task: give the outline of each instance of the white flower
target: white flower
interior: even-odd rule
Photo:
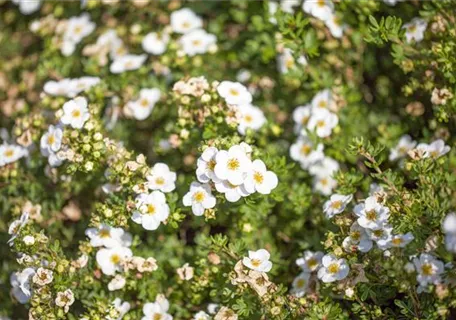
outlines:
[[[228,151],[224,150],[219,151],[215,156],[216,164],[214,168],[215,175],[222,180],[229,180],[227,181],[234,185],[239,185],[243,183],[248,173],[252,168],[252,163],[241,146],[239,145],[233,145]]]
[[[23,147],[16,145],[3,144],[1,145],[0,146],[0,166],[2,166],[15,162],[26,155],[26,151]]]
[[[53,271],[41,267],[37,269],[36,272],[33,277],[33,283],[43,286],[52,282],[53,278]]]
[[[270,271],[272,267],[272,262],[268,260],[270,259],[270,255],[268,251],[264,249],[260,249],[256,251],[248,251],[249,256],[248,257],[244,257],[242,261],[243,265],[253,270],[261,272],[268,272]]]
[[[334,6],[333,2],[330,0],[304,0],[303,5],[303,11],[321,20],[325,21],[330,18],[333,14]]]
[[[386,207],[378,203],[375,197],[368,197],[364,203],[359,204],[354,207],[354,212],[358,217],[357,221],[361,227],[375,230],[377,229],[381,229],[382,227],[387,221],[390,214],[389,208]]]
[[[326,20],[325,19],[325,24],[328,28],[331,34],[334,38],[341,38],[343,35],[344,28],[345,26],[341,24],[340,18],[339,18],[335,15],[333,15]]]
[[[115,59],[110,66],[110,71],[115,74],[123,73],[124,72],[138,69],[143,65],[147,58],[147,55],[145,54],[140,55],[126,54]]]
[[[76,97],[76,98],[66,102],[63,106],[64,113],[60,120],[64,125],[69,125],[73,128],[77,129],[81,129],[86,121],[88,120],[90,116],[88,108],[88,104],[86,98],[82,97]]]
[[[311,130],[315,130],[318,136],[322,138],[327,137],[331,134],[332,130],[338,123],[338,116],[328,110],[323,108],[319,108],[314,110],[310,119],[307,127]]]
[[[292,288],[291,292],[297,297],[301,297],[305,294],[308,289],[309,285],[309,282],[311,274],[307,272],[302,272],[293,280],[292,284]]]
[[[40,147],[41,153],[45,156],[47,156],[58,151],[60,149],[62,140],[63,133],[62,129],[59,128],[52,125],[50,125],[47,132],[41,137],[40,143]]]
[[[316,192],[317,191],[326,196],[329,196],[337,185],[337,181],[331,176],[325,176],[315,175],[313,181],[313,188]]]
[[[296,61],[293,55],[293,50],[292,50],[288,48],[284,48],[283,52],[279,55],[277,59],[278,61],[278,68],[280,72],[280,73],[285,74],[292,70],[296,69],[298,67],[296,63],[296,62],[302,66],[306,66],[308,63],[306,57],[302,54]]]
[[[455,212],[451,212],[444,218],[442,226],[443,232],[449,234],[456,234],[456,214]]]
[[[143,39],[142,42],[142,46],[145,51],[150,54],[156,55],[160,55],[164,53],[165,52],[170,39],[170,38],[169,34],[165,32],[160,33],[154,32],[150,32],[152,33],[148,33]]]
[[[148,194],[141,194],[136,197],[136,206],[137,210],[132,214],[132,220],[136,223],[140,224],[147,230],[156,230],[162,222],[163,222],[168,218],[170,209],[166,202],[166,198],[164,194],[160,191],[155,190]]]
[[[422,150],[424,153],[424,157],[426,158],[430,157],[434,159],[436,159],[444,155],[450,151],[450,146],[445,145],[444,141],[442,139],[438,139],[430,144],[420,143],[417,147],[417,149]]]
[[[96,255],[96,260],[102,271],[106,275],[114,275],[116,271],[121,271],[122,269],[121,263],[127,258],[132,257],[132,252],[129,248],[119,246],[111,248],[103,248],[98,251]]]
[[[318,271],[318,278],[322,280],[324,283],[328,283],[343,279],[348,276],[349,271],[349,267],[345,259],[337,259],[333,254],[326,254],[322,259],[322,267]]]
[[[337,161],[329,157],[324,156],[324,158],[312,164],[309,169],[309,173],[315,176],[320,177],[326,177],[331,176],[339,170],[339,165]]]
[[[303,257],[296,260],[296,264],[305,272],[312,272],[316,270],[320,267],[323,255],[324,255],[323,252],[317,251],[318,252],[309,251],[311,250],[306,250]]]
[[[195,14],[191,9],[183,8],[178,10],[171,13],[170,18],[170,23],[171,27],[174,32],[184,34],[196,29],[202,28],[202,19]]]
[[[444,266],[443,262],[438,260],[430,254],[422,253],[419,258],[414,258],[413,261],[415,268],[417,272],[417,281],[419,282],[420,286],[424,287],[430,284],[438,284],[441,280],[441,275],[444,271]]]
[[[194,315],[192,319],[193,320],[211,320],[210,315],[203,311],[200,311]]]
[[[35,273],[35,270],[31,268],[26,268],[20,272],[16,272],[12,273],[10,279],[10,283],[12,287],[12,293],[13,295],[19,303],[24,304],[30,300],[32,293],[31,283],[30,282]]]
[[[332,101],[332,95],[330,90],[329,89],[325,89],[316,93],[312,100],[311,104],[314,111],[318,110],[319,109],[329,109],[331,105]]]
[[[317,162],[324,159],[323,147],[324,148],[323,144],[318,144],[316,147],[314,144],[307,136],[301,136],[295,143],[291,145],[290,150],[290,155],[293,160],[298,161],[303,169],[308,169],[312,165]]]
[[[30,246],[34,244],[35,242],[35,237],[28,235],[23,238],[24,245],[25,243],[28,246]]]
[[[124,277],[120,275],[116,275],[108,284],[108,289],[109,291],[113,291],[122,289],[125,285],[126,284],[126,280]]]
[[[112,29],[109,29],[99,36],[95,45],[96,51],[99,52],[108,51],[112,60],[127,53],[122,40],[117,34],[116,30]]]
[[[217,91],[220,96],[224,98],[227,104],[236,105],[244,105],[252,103],[252,96],[245,86],[238,82],[223,81],[217,86]]]
[[[400,139],[398,143],[390,152],[389,159],[391,162],[404,157],[407,156],[408,151],[412,150],[416,145],[417,143],[408,135],[403,135]]]
[[[246,197],[252,193],[248,192],[244,187],[244,185],[234,185],[225,180],[222,181],[218,182],[215,183],[215,187],[217,191],[224,194],[227,201],[232,202],[236,202],[242,197]]]
[[[118,313],[118,317],[114,318],[110,317],[112,316],[108,316],[107,315],[106,320],[121,320],[130,309],[130,307],[131,307],[129,302],[121,302],[123,301],[119,298],[116,298],[112,303],[112,304],[114,308]]]
[[[309,104],[301,106],[297,106],[293,112],[293,119],[295,123],[294,129],[295,133],[299,133],[303,130],[302,129],[306,127],[311,115],[312,111],[312,106]]]
[[[351,195],[332,194],[334,195],[331,195],[330,199],[326,201],[323,207],[323,210],[326,215],[327,218],[332,218],[334,215],[342,213],[345,209],[348,203],[350,203],[353,197],[352,195]]]
[[[121,228],[112,227],[106,224],[101,224],[96,228],[88,228],[84,233],[90,238],[90,245],[94,247],[99,247],[103,246],[109,248],[120,246],[130,246],[132,239],[131,235],[127,232],[126,232]]]
[[[21,13],[25,15],[29,15],[35,12],[40,9],[41,4],[41,0],[12,0],[13,3],[19,6],[19,9]]]
[[[216,36],[212,34],[208,33],[202,29],[198,29],[190,32],[182,36],[179,41],[182,47],[184,53],[189,56],[193,56],[197,54],[203,54],[209,51],[216,43]]]
[[[364,253],[370,251],[373,245],[372,241],[368,235],[365,229],[360,226],[357,222],[354,222],[350,228],[349,236],[345,238],[342,245],[344,249],[348,252],[352,252],[357,250]]]
[[[199,181],[203,183],[207,183],[211,180],[217,183],[222,181],[215,176],[214,169],[216,164],[215,159],[217,152],[218,154],[218,149],[214,147],[207,147],[201,155],[197,160],[197,166],[196,175]]]
[[[171,320],[174,318],[169,314],[167,312],[169,308],[169,303],[167,299],[162,295],[158,295],[155,302],[151,303],[148,303],[144,304],[143,309],[144,317],[141,319],[144,320],[156,319],[163,320]]]
[[[23,212],[20,218],[16,220],[13,221],[10,225],[8,229],[8,234],[12,235],[11,236],[7,243],[11,245],[18,235],[23,226],[28,222],[29,218],[29,213],[27,212]]]
[[[129,101],[126,105],[126,108],[132,113],[134,118],[138,120],[143,120],[147,118],[151,113],[156,103],[160,100],[161,94],[160,90],[156,88],[150,89],[141,89],[139,93],[139,98],[133,101]]]
[[[456,253],[456,234],[446,234],[445,237],[445,246],[447,251],[451,252]]]
[[[82,77],[80,78],[70,79],[66,78],[59,81],[47,81],[44,86],[43,89],[45,93],[54,96],[65,96],[69,98],[74,98],[78,94],[89,89],[93,86],[97,85],[100,81],[100,78],[96,77]]]
[[[382,250],[385,250],[391,247],[390,242],[392,238],[392,230],[393,230],[391,226],[387,224],[383,224],[381,228],[374,230],[370,229],[366,229],[366,231],[370,238],[371,239],[376,242],[378,247]]]
[[[252,169],[248,172],[244,182],[244,187],[249,193],[258,192],[262,194],[270,194],[271,190],[277,187],[278,183],[277,175],[273,172],[267,170],[266,166],[263,161],[257,159],[252,162]]]
[[[275,17],[276,11],[277,13],[278,7],[279,7],[277,2],[269,1],[267,2],[269,18],[269,22],[273,24],[277,24],[277,20]]]
[[[68,289],[63,292],[58,292],[55,300],[55,304],[60,307],[63,307],[65,312],[68,312],[69,308],[74,302],[75,300],[74,295],[71,289]]]
[[[414,241],[414,237],[412,233],[408,232],[409,233],[403,234],[393,235],[390,240],[390,246],[393,247],[400,247],[402,248],[409,244],[413,239]]]
[[[159,190],[165,193],[173,191],[176,187],[175,185],[176,177],[176,173],[170,170],[168,166],[164,163],[156,163],[150,171],[150,173],[146,177],[147,181],[148,179],[147,185],[149,189],[154,190]]]
[[[88,14],[84,14],[77,17],[72,17],[68,19],[63,37],[63,41],[61,49],[63,55],[68,56],[74,52],[76,44],[78,44],[83,38],[87,36],[94,31],[96,26],[95,23],[91,22]]]
[[[397,2],[402,1],[406,1],[404,0],[384,0],[382,1],[388,5],[392,6],[396,5]]]
[[[287,13],[293,14],[294,12],[294,7],[299,5],[301,1],[299,0],[281,0],[280,3],[281,10]]]
[[[422,41],[424,38],[424,33],[427,27],[427,22],[424,20],[420,18],[414,18],[410,23],[404,24],[402,28],[406,30],[405,34],[407,42],[409,42],[409,43],[413,41],[418,42]]]
[[[183,201],[184,206],[191,206],[193,214],[199,216],[203,215],[205,209],[210,209],[214,207],[216,203],[216,198],[212,195],[210,186],[207,184],[201,184],[197,182],[192,182],[190,186],[189,192],[184,196]]]
[[[248,105],[239,106],[238,110],[240,119],[239,118],[238,132],[243,135],[247,134],[246,133],[247,129],[251,129],[255,131],[259,129],[265,124],[266,120],[263,112],[260,108],[248,104]]]

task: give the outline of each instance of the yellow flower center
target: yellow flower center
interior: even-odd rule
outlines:
[[[309,117],[308,116],[304,116],[301,121],[302,126],[303,125],[306,125],[309,119]]]
[[[194,193],[193,198],[194,201],[200,203],[205,199],[205,195],[202,191],[198,191]]]
[[[165,181],[163,177],[158,177],[155,179],[155,183],[158,185],[164,185]]]
[[[321,128],[325,126],[325,122],[324,120],[320,120],[316,122],[318,123],[315,125],[319,128]]]
[[[290,58],[286,59],[285,64],[286,68],[289,69],[293,67],[295,63],[294,64],[294,60],[293,57],[288,57]]]
[[[312,269],[318,265],[318,263],[316,259],[314,258],[310,258],[307,262],[307,266],[311,269]]]
[[[402,238],[398,237],[399,238],[393,238],[392,240],[392,244],[397,246],[403,243],[403,242]]]
[[[140,104],[141,106],[145,108],[149,106],[149,103],[147,99],[141,99]]]
[[[377,214],[375,210],[371,210],[366,213],[366,218],[371,221],[375,221],[377,218]]]
[[[147,207],[147,213],[150,215],[152,215],[156,213],[156,207],[154,205],[150,204],[148,204]]]
[[[321,108],[326,108],[327,106],[327,102],[325,100],[321,100],[320,102],[319,100],[318,107]]]
[[[321,185],[325,186],[329,183],[328,182],[327,178],[324,178],[320,180]]]
[[[193,40],[192,43],[194,46],[200,46],[202,42],[199,40]]]
[[[320,7],[324,7],[325,5],[325,0],[318,0],[317,3],[318,6]]]
[[[49,136],[48,134],[47,143],[50,145],[54,144],[55,140],[55,138],[53,134],[50,134]]]
[[[121,257],[117,254],[113,254],[110,259],[113,264],[117,264],[121,261]]]
[[[261,263],[261,260],[257,259],[252,259],[251,262],[252,266],[255,267],[259,267]]]
[[[8,149],[4,151],[4,156],[8,158],[12,157],[14,154],[14,150],[12,149]]]
[[[414,32],[415,32],[417,28],[415,24],[414,24],[412,25],[411,25],[407,28],[409,32],[413,33]]]
[[[99,231],[99,237],[102,238],[109,238],[110,236],[110,231],[107,229],[103,229]]]
[[[237,170],[240,166],[239,160],[235,158],[231,158],[233,159],[228,160],[227,164],[227,168],[230,170]]]
[[[350,236],[353,240],[358,241],[360,239],[361,235],[359,231],[355,231],[351,232]]]
[[[331,207],[334,209],[340,209],[342,206],[342,201],[338,200],[337,200],[335,201],[331,204]]]
[[[80,34],[82,32],[83,28],[80,26],[76,26],[74,30],[75,35],[76,34]]]
[[[254,181],[258,184],[262,184],[264,180],[264,176],[260,172],[256,171],[253,176]]]
[[[253,117],[251,115],[247,114],[248,115],[245,115],[244,119],[247,123],[251,123],[253,121]]]
[[[300,150],[300,153],[304,155],[308,155],[311,151],[312,150],[311,146],[307,145],[303,145]]]
[[[181,26],[182,26],[182,28],[186,29],[190,28],[191,24],[187,21],[184,21]]]
[[[301,278],[302,279],[298,279],[298,281],[296,283],[296,287],[301,288],[303,288],[305,286],[306,282],[305,280]]]
[[[339,272],[340,267],[339,266],[337,263],[333,263],[329,265],[328,268],[327,267],[329,273],[334,274],[338,272]]]
[[[207,168],[212,171],[214,170],[216,164],[215,160],[211,159],[207,164]]]
[[[238,96],[239,94],[238,90],[237,90],[233,88],[229,90],[230,94],[234,96]]]
[[[78,118],[82,115],[81,114],[80,110],[73,110],[71,114],[73,118]]]
[[[427,263],[421,266],[422,274],[428,276],[432,275],[433,273],[433,269],[431,264]]]

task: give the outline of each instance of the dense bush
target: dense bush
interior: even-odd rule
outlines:
[[[0,121],[2,143],[0,147],[0,285],[0,319],[225,319],[449,319],[456,316],[456,270],[453,264],[456,252],[455,173],[456,4],[452,1],[286,0],[279,2],[244,1],[114,1],[48,2],[37,0],[0,1]]]

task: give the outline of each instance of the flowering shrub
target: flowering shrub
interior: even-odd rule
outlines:
[[[422,1],[353,1],[312,0],[199,2],[134,0],[130,2],[111,1],[49,2],[37,0],[17,0],[0,2],[0,116],[1,136],[0,155],[1,319],[154,319],[234,320],[245,319],[448,319],[456,317],[456,252],[455,151],[456,15],[454,2],[448,0]]]

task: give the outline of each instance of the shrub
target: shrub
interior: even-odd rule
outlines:
[[[290,0],[279,2],[241,1],[209,2],[109,1],[53,2],[16,0],[0,3],[0,73],[1,127],[0,164],[1,308],[1,319],[220,319],[449,319],[456,316],[456,274],[453,263],[456,251],[455,176],[456,156],[454,150],[456,45],[455,4],[451,1],[372,1]]]

